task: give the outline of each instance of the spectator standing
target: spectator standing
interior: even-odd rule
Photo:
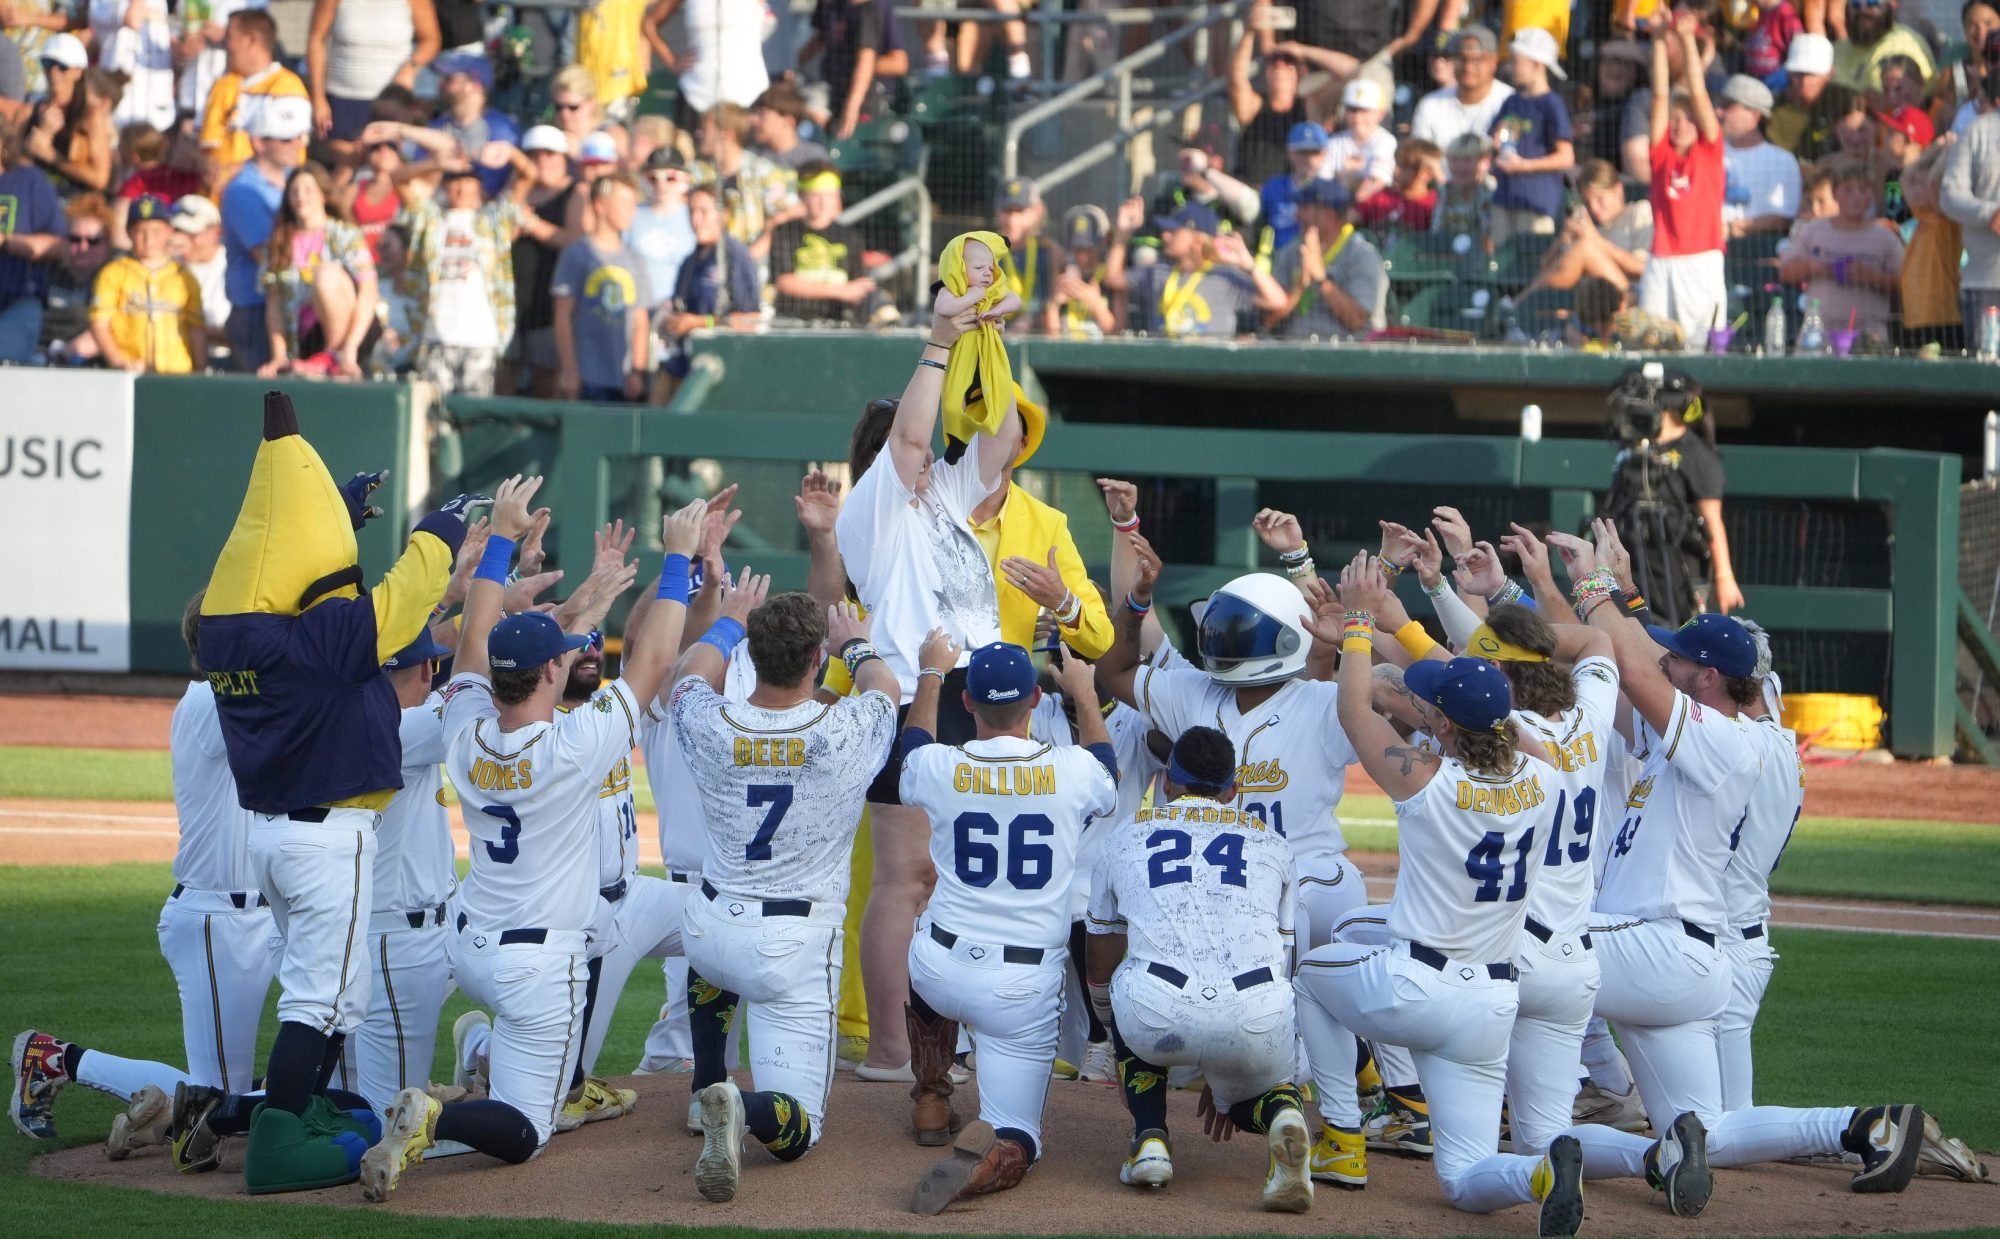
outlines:
[[[0,219],[0,362],[27,364],[35,354],[40,339],[52,261],[58,257],[65,242],[63,213],[59,199],[45,173],[24,158],[18,131],[10,125],[0,125],[0,200],[13,204]]]
[[[1935,343],[1947,356],[1963,352],[1967,343],[1959,308],[1959,261],[1963,244],[1960,226],[1941,212],[1939,198],[1948,145],[1932,145],[1922,153],[1903,178],[1904,195],[1916,223],[1904,255],[1901,284],[1902,320],[1898,344],[1913,351]]]
[[[1298,235],[1297,206],[1301,190],[1316,178],[1316,169],[1328,141],[1328,135],[1320,125],[1301,120],[1287,136],[1286,155],[1290,170],[1276,174],[1264,180],[1259,193],[1259,218],[1261,222],[1257,252],[1264,260],[1295,241]]]
[[[105,366],[137,373],[186,374],[207,369],[206,325],[198,280],[169,253],[174,232],[169,204],[157,197],[144,194],[130,202],[125,225],[132,244],[131,253],[111,260],[97,273],[89,326]]]
[[[100,68],[125,75],[127,80],[111,121],[121,131],[129,125],[144,123],[163,130],[173,127],[177,116],[174,41],[166,0],[90,0],[88,8],[89,28],[97,47],[97,61]]]
[[[1773,90],[1781,89],[1787,82],[1786,62],[1792,41],[1806,29],[1791,0],[1772,0],[1759,6],[1756,24],[1742,39],[1740,49],[1745,72]]]
[[[361,230],[372,255],[376,254],[380,235],[404,208],[399,182],[405,170],[401,144],[392,129],[386,130],[378,127],[391,126],[396,122],[377,122],[362,131],[359,144],[360,168],[343,171],[347,179],[336,187],[336,195],[349,219]]]
[[[1359,64],[1375,61],[1385,64],[1417,44],[1439,10],[1439,0],[1408,0],[1400,5],[1389,0],[1306,0],[1296,6],[1299,17],[1299,41],[1350,57]],[[1408,12],[1399,33],[1397,18],[1399,8]]]
[[[290,372],[350,379],[362,378],[360,358],[369,333],[375,327],[379,288],[372,255],[364,237],[333,197],[330,177],[318,164],[306,163],[290,172],[267,245],[262,274],[271,357],[259,371],[264,378]]]
[[[231,310],[227,332],[236,369],[256,374],[271,360],[261,271],[266,248],[283,198],[286,178],[301,163],[312,119],[310,105],[303,95],[275,97],[251,112],[251,158],[229,182],[219,203],[225,252],[227,256],[226,291]],[[269,17],[255,10],[237,16],[255,15]]]
[[[211,0],[204,14],[198,4],[182,2],[174,5],[181,23],[176,53],[181,65],[176,88],[177,110],[182,115],[194,117],[198,124],[204,114],[213,87],[229,69],[226,47],[229,19],[239,10],[265,7],[265,0]]]
[[[230,306],[226,286],[227,258],[223,248],[220,211],[210,199],[192,193],[174,203],[171,218],[174,234],[172,239],[175,255],[194,278],[199,289],[211,355],[218,343],[226,344]]]
[[[795,175],[771,161],[746,149],[751,123],[748,109],[724,102],[702,117],[697,132],[697,148],[703,157],[694,168],[694,183],[715,185],[726,214],[730,234],[761,258],[768,253],[771,227],[799,214]]]
[[[708,112],[722,102],[749,109],[772,83],[763,55],[765,5],[756,0],[653,0],[644,17],[641,30],[661,67],[680,72],[678,90],[688,118]],[[684,53],[676,54],[659,31],[675,12],[681,13],[688,46]]]
[[[413,89],[418,73],[441,51],[441,37],[432,0],[314,0],[307,37],[306,59],[316,135],[340,143],[351,141],[371,119],[374,100],[391,84]]]
[[[1961,22],[1969,54],[1965,67],[1967,82],[1967,97],[1959,102],[1949,129],[1954,135],[1962,135],[1978,115],[1992,106],[1982,85],[1987,68],[1985,60],[1980,54],[1989,34],[2000,30],[2000,0],[1967,0],[1961,10]]]
[[[1418,102],[1411,121],[1410,136],[1432,142],[1444,150],[1462,133],[1489,134],[1502,106],[1514,93],[1514,88],[1496,79],[1498,45],[1492,30],[1475,23],[1458,29],[1449,40],[1454,85],[1429,92]]]
[[[444,109],[430,126],[452,138],[458,157],[475,165],[486,196],[497,196],[506,185],[510,169],[508,163],[488,153],[494,143],[517,148],[521,141],[521,128],[510,114],[488,107],[490,63],[483,57],[456,56],[438,61],[446,70],[441,76],[439,97]],[[494,151],[495,156],[506,152]]]
[[[1385,326],[1388,277],[1380,254],[1348,216],[1349,194],[1338,181],[1318,180],[1304,187],[1299,200],[1300,237],[1274,258],[1271,277],[1286,294],[1284,305],[1266,317],[1282,339],[1358,339]]]
[[[515,202],[505,198],[486,203],[482,182],[473,170],[463,168],[445,175],[442,206],[429,198],[413,203],[403,221],[410,238],[402,286],[409,312],[409,338],[418,343],[417,370],[445,396],[456,392],[480,397],[493,394],[500,349],[514,334],[516,309],[512,249],[522,213]]]
[[[1380,233],[1404,233],[1429,232],[1439,196],[1438,187],[1444,176],[1444,154],[1433,144],[1423,139],[1409,138],[1399,143],[1395,176],[1391,186],[1377,194],[1355,212],[1357,222]]]
[[[688,208],[689,175],[679,152],[668,146],[652,151],[644,164],[643,179],[650,196],[637,210],[625,241],[645,262],[648,285],[657,306],[669,302],[677,285],[680,267],[696,246]]]
[[[528,369],[534,395],[552,398],[559,366],[554,339],[551,287],[555,266],[563,249],[582,237],[588,206],[586,189],[571,174],[568,142],[560,129],[540,124],[529,129],[522,139],[523,165],[516,173],[529,182],[522,228],[514,241],[512,257],[517,305],[516,330],[503,359],[513,367]],[[501,375],[502,390],[512,392],[517,371],[509,369]]]
[[[639,203],[639,187],[631,175],[620,172],[601,177],[590,186],[593,225],[585,236],[565,249],[558,261],[551,286],[558,362],[557,394],[560,398],[615,403],[639,403],[646,396],[651,296],[646,280],[644,260],[623,243]]]
[[[1934,68],[1922,35],[1896,21],[1898,10],[1897,0],[1847,0],[1847,36],[1834,44],[1834,79],[1849,90],[1859,92],[1880,90],[1882,84],[1880,71],[1883,60],[1893,56],[1906,56],[1915,61],[1927,79]]]
[[[1566,78],[1552,34],[1538,26],[1523,27],[1508,46],[1516,92],[1501,105],[1492,129],[1496,150],[1493,166],[1496,176],[1493,221],[1495,245],[1503,244],[1517,234],[1554,235],[1556,218],[1563,209],[1564,173],[1575,165],[1573,131],[1566,106],[1549,85],[1549,77]]]
[[[1628,39],[1615,39],[1598,44],[1595,72],[1595,87],[1590,108],[1574,117],[1580,155],[1618,163],[1621,157],[1621,125],[1626,103],[1650,64],[1650,51],[1644,44]]]
[[[556,72],[550,83],[550,96],[554,125],[564,136],[569,154],[573,160],[582,158],[584,144],[590,137],[608,129],[597,93],[597,80],[590,70],[579,64],[571,64]]]
[[[735,329],[750,329],[760,322],[761,292],[754,259],[747,247],[726,233],[718,195],[712,186],[695,186],[689,193],[690,222],[696,236],[696,249],[681,266],[672,308],[660,335],[672,347],[663,368],[675,383],[687,376],[690,360],[686,339],[695,331],[723,325]]]
[[[1879,196],[1883,218],[1899,226],[1911,219],[1902,181],[1907,169],[1934,140],[1935,132],[1929,115],[1919,107],[1905,105],[1892,112],[1876,111],[1872,116],[1878,128],[1879,144],[1874,163],[1880,177]]]
[[[870,322],[873,310],[884,305],[873,279],[866,275],[860,229],[838,221],[843,208],[840,173],[830,162],[801,169],[800,192],[805,214],[776,228],[769,260],[777,316],[805,321],[832,321],[851,326]]]
[[[829,158],[826,148],[818,142],[804,140],[800,133],[801,124],[807,115],[805,101],[794,82],[782,79],[772,84],[758,99],[753,109],[753,132],[756,153],[795,174],[806,165],[825,161]]]
[[[577,21],[576,60],[594,78],[597,101],[607,116],[621,124],[630,119],[638,96],[644,93],[648,84],[647,69],[651,50],[641,35],[647,0],[597,0],[583,9]]]
[[[815,53],[821,56],[820,72],[829,89],[830,135],[837,141],[850,137],[862,121],[882,111],[887,94],[880,88],[883,81],[908,75],[909,57],[900,27],[887,0],[817,0],[810,20],[814,33],[798,60],[806,64]]]
[[[1989,102],[1988,109],[1970,125],[1948,154],[1939,196],[1941,212],[1961,226],[1966,258],[1960,273],[1960,302],[1968,347],[1979,348],[1981,327],[1987,308],[2000,306],[2000,105],[2000,52],[2000,30],[1988,35],[1983,50],[1984,69],[1983,86]]]
[[[1123,253],[1144,219],[1143,204],[1136,198],[1121,205],[1106,280],[1112,288],[1126,291],[1139,329],[1171,339],[1228,339],[1254,331],[1258,325],[1257,312],[1278,313],[1289,304],[1285,291],[1270,275],[1258,270],[1239,235],[1218,235],[1220,221],[1214,211],[1194,203],[1183,206],[1176,214],[1154,220],[1160,236],[1162,260],[1127,274]]]
[[[1718,0],[1678,0],[1670,14],[1663,5],[1646,26],[1656,44],[1665,42],[1669,59],[1668,83],[1678,83],[1686,78],[1689,60],[1684,57],[1682,40],[1671,36],[1670,23],[1681,21],[1684,13],[1695,28],[1693,64],[1702,75],[1710,98],[1718,95],[1727,76],[1715,63],[1718,57],[1717,38]],[[1628,95],[1621,121],[1622,171],[1628,178],[1644,184],[1651,175],[1651,121],[1654,92],[1650,79]]]
[[[1067,249],[1068,263],[1057,279],[1055,295],[1050,298],[1052,322],[1046,327],[1050,333],[1073,339],[1101,339],[1116,332],[1124,317],[1107,283],[1106,245],[1111,233],[1110,222],[1100,207],[1082,204],[1065,213],[1062,229],[1063,242]]]
[[[1649,199],[1655,219],[1654,247],[1641,283],[1640,306],[1647,314],[1679,323],[1688,342],[1705,342],[1708,329],[1717,324],[1727,296],[1723,257],[1722,210],[1726,177],[1720,125],[1709,98],[1698,49],[1699,17],[1688,11],[1676,10],[1672,29],[1656,35],[1653,52]],[[1682,50],[1684,93],[1670,92],[1668,43],[1678,43]]]
[[[1239,130],[1237,168],[1243,179],[1256,185],[1283,174],[1287,166],[1288,135],[1299,125],[1310,121],[1307,103],[1299,88],[1303,73],[1299,60],[1288,51],[1273,51],[1264,57],[1261,78],[1253,76],[1259,36],[1253,22],[1238,42],[1231,64],[1228,86],[1230,106]],[[1253,16],[1268,9],[1260,7],[1251,11]]]
[[[1449,236],[1467,238],[1466,249],[1475,247],[1490,254],[1493,210],[1493,184],[1489,174],[1492,147],[1490,139],[1484,134],[1464,133],[1455,138],[1445,154],[1447,178],[1432,216],[1432,232]]]
[[[1828,328],[1845,328],[1851,314],[1857,333],[1887,342],[1890,338],[1891,299],[1899,289],[1904,247],[1898,233],[1878,225],[1873,218],[1876,186],[1871,169],[1852,160],[1837,167],[1832,177],[1840,214],[1801,225],[1788,246],[1778,271],[1784,284],[1805,284],[1807,297],[1817,300]]]
[[[1338,179],[1346,186],[1355,202],[1363,202],[1391,182],[1394,172],[1396,139],[1382,124],[1387,104],[1387,93],[1373,78],[1357,77],[1343,88],[1342,103],[1346,128],[1332,134],[1317,171],[1321,179]]]
[[[26,74],[25,88],[29,98],[50,92],[46,68],[45,46],[55,35],[67,32],[71,25],[71,0],[12,0],[0,14],[0,25],[17,48]]]
[[[252,158],[253,138],[264,112],[281,99],[308,99],[305,82],[275,60],[277,37],[275,22],[263,8],[244,8],[228,17],[223,38],[227,69],[208,96],[200,129],[201,147],[211,163],[207,182],[215,188],[230,184],[239,169]]]
[[[1834,64],[1832,44],[1822,35],[1806,32],[1793,37],[1784,64],[1786,79],[1784,99],[1775,105],[1765,130],[1768,141],[1808,164],[1816,161],[1838,149],[1834,126],[1849,110],[1851,93],[1831,80]]]
[[[1769,88],[1755,77],[1740,74],[1732,76],[1724,86],[1719,120],[1725,144],[1724,155],[1726,181],[1723,213],[1726,235],[1732,239],[1749,235],[1782,233],[1789,229],[1800,205],[1801,177],[1798,160],[1789,152],[1767,141],[1762,127],[1774,104]]]
[[[1015,177],[1002,182],[996,203],[996,230],[1007,243],[1009,252],[1000,260],[998,276],[1021,301],[1021,310],[1006,325],[1005,330],[1021,333],[1043,330],[1046,320],[1048,300],[1053,292],[1061,259],[1060,247],[1041,236],[1047,213],[1037,185],[1030,177]]]

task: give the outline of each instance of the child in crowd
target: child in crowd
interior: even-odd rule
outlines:
[[[1448,178],[1441,191],[1432,218],[1431,232],[1453,237],[1465,236],[1473,244],[1490,253],[1493,188],[1489,172],[1492,146],[1484,134],[1465,133],[1452,140],[1445,153]]]
[[[1851,316],[1858,335],[1887,341],[1890,337],[1891,299],[1899,289],[1905,249],[1897,233],[1876,223],[1872,217],[1877,183],[1868,165],[1851,161],[1835,168],[1833,175],[1834,194],[1840,210],[1833,218],[1812,221],[1799,228],[1780,263],[1780,279],[1788,285],[1805,284],[1807,297],[1818,300],[1822,319],[1827,329],[1845,329]]]
[[[1391,186],[1358,206],[1356,214],[1361,225],[1379,230],[1405,232],[1425,232],[1430,230],[1439,195],[1438,185],[1444,174],[1443,152],[1433,143],[1420,138],[1409,138],[1398,146],[1395,174]]]
[[[1563,207],[1564,173],[1575,165],[1573,131],[1567,107],[1550,86],[1550,77],[1565,78],[1554,37],[1546,29],[1527,27],[1517,31],[1509,47],[1515,92],[1502,104],[1492,129],[1496,152],[1492,163],[1497,178],[1492,223],[1495,244],[1503,244],[1516,234],[1552,235]]]
[[[1911,217],[1905,198],[1904,180],[1907,169],[1929,147],[1935,136],[1934,127],[1928,115],[1919,106],[1903,105],[1892,111],[1878,110],[1873,114],[1879,133],[1876,168],[1880,175],[1879,203],[1882,217],[1898,225],[1906,224]]]
[[[1338,179],[1349,189],[1355,202],[1362,203],[1391,184],[1394,176],[1397,139],[1382,125],[1388,102],[1383,86],[1372,78],[1358,76],[1347,83],[1341,98],[1347,127],[1331,136],[1316,173],[1320,179]]]
[[[1649,125],[1649,195],[1655,226],[1653,247],[1641,282],[1640,305],[1652,318],[1674,320],[1687,341],[1705,340],[1707,331],[1719,323],[1728,292],[1724,271],[1722,213],[1726,174],[1721,126],[1706,87],[1698,38],[1702,29],[1701,15],[1682,8],[1674,12],[1673,29],[1654,40]],[[1679,90],[1671,80],[1667,39],[1676,39],[1682,51]]]

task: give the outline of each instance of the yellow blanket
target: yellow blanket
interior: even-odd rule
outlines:
[[[1000,326],[997,322],[980,322],[951,346],[941,404],[942,425],[947,438],[969,443],[975,433],[996,434],[1009,409],[1005,400],[988,400],[975,404],[973,412],[967,412],[966,393],[975,386],[987,392],[1009,392],[1014,384]],[[945,248],[939,259],[939,277],[948,293],[961,297],[969,290],[963,252],[967,241],[979,241],[991,251],[996,270],[996,278],[979,302],[979,311],[987,313],[1008,293],[1007,283],[997,277],[998,267],[1009,251],[1005,240],[995,233],[980,231],[958,235]]]

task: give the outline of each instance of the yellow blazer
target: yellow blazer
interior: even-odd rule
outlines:
[[[1057,565],[1064,583],[1083,603],[1076,626],[1062,629],[1065,644],[1087,659],[1101,658],[1111,647],[1114,635],[1109,616],[1069,533],[1066,514],[1038,500],[1010,481],[1008,497],[999,517],[999,534],[993,560],[1002,640],[1032,650],[1039,604],[1023,592],[1000,580],[997,563],[1016,556],[1046,565],[1050,548],[1055,548]]]

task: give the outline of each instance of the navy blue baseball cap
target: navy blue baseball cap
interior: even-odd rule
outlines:
[[[415,640],[389,657],[382,665],[385,670],[400,670],[422,665],[432,660],[451,654],[450,650],[432,640],[427,627]]]
[[[1656,642],[1666,649],[1702,666],[1711,667],[1732,678],[1750,678],[1755,672],[1757,652],[1755,641],[1741,623],[1727,615],[1702,612],[1677,629],[1648,625],[1648,632]]]
[[[589,640],[588,635],[568,635],[551,616],[541,612],[526,612],[505,618],[495,626],[489,638],[489,662],[494,669],[506,671],[532,668],[561,656],[566,652],[582,648]]]
[[[1029,652],[1019,645],[997,642],[976,649],[971,654],[967,677],[967,689],[975,705],[1006,705],[1027,700],[1036,689],[1036,672]]]
[[[1499,669],[1485,659],[1460,656],[1447,662],[1431,659],[1419,659],[1404,670],[1405,686],[1419,698],[1438,706],[1453,723],[1468,730],[1481,731],[1493,730],[1509,716],[1512,706],[1509,682]]]
[[[1191,228],[1206,235],[1215,236],[1220,228],[1220,218],[1214,210],[1198,203],[1188,202],[1171,214],[1155,217],[1155,225],[1162,232],[1184,228]]]
[[[1314,178],[1297,190],[1297,206],[1302,207],[1316,206],[1344,210],[1351,205],[1352,195],[1345,185],[1337,179]]]
[[[1290,129],[1287,138],[1287,151],[1323,150],[1329,141],[1328,134],[1322,126],[1309,121],[1296,122]]]

